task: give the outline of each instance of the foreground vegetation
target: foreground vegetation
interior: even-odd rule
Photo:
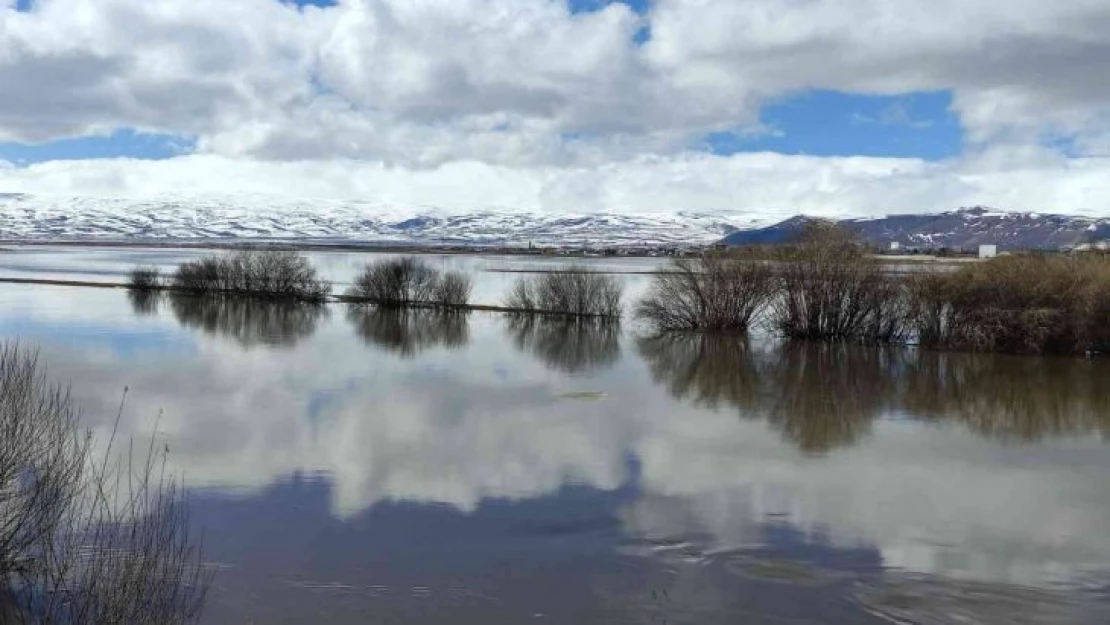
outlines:
[[[740,255],[712,255],[696,260],[674,260],[669,271],[656,276],[648,293],[636,308],[636,316],[658,330],[733,330],[744,333],[759,325],[784,338],[838,342],[847,341],[884,344],[914,343],[931,348],[1023,354],[1071,354],[1104,353],[1110,350],[1110,261],[1100,256],[1006,256],[944,272],[931,271],[906,277],[890,274],[844,231],[817,225],[798,242],[769,251],[771,262]]]
[[[5,623],[125,624],[130,623],[163,624],[193,622],[199,615],[208,582],[190,533],[183,495],[176,483],[165,477],[164,461],[151,449],[136,471],[130,456],[114,464],[111,439],[102,457],[94,451],[94,439],[79,427],[77,413],[66,390],[48,385],[34,354],[8,344],[0,347],[0,619]]]

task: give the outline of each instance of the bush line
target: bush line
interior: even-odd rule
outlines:
[[[767,263],[740,252],[672,262],[672,270],[654,277],[649,291],[636,307],[636,316],[660,331],[689,330],[734,330],[744,334],[759,324],[785,338],[834,342],[847,341],[882,344],[916,344],[930,348],[1018,354],[1088,354],[1110,352],[1110,261],[1101,256],[1004,256],[949,272],[932,272],[903,277],[891,275],[848,234],[834,227],[816,225],[808,230],[799,242],[774,249]]]

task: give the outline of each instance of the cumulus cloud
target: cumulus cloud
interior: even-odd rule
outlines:
[[[687,152],[667,157],[646,157],[588,167],[511,167],[474,161],[454,161],[431,168],[415,168],[349,159],[320,161],[272,162],[198,154],[163,161],[113,160],[47,162],[26,167],[0,168],[0,189],[37,195],[154,199],[225,198],[243,208],[279,206],[291,199],[367,200],[401,209],[435,207],[448,214],[482,210],[663,213],[679,210],[772,219],[802,213],[820,216],[862,216],[945,210],[959,206],[984,205],[1078,214],[1104,214],[1110,210],[1110,159],[1068,159],[1042,148],[990,150],[954,161],[938,162],[899,158],[827,158],[758,153],[723,156]]]
[[[343,0],[324,8],[267,0],[169,0],[137,3],[126,0],[37,0],[24,12],[7,0],[0,8],[0,141],[37,143],[128,128],[188,137],[201,155],[164,165],[130,163],[68,164],[3,176],[7,186],[65,192],[81,186],[109,195],[263,186],[303,196],[364,197],[422,182],[436,189],[457,182],[457,172],[479,173],[473,189],[455,186],[450,196],[482,193],[487,205],[668,210],[689,209],[872,213],[893,210],[933,210],[978,202],[1061,211],[1108,210],[1100,160],[1068,160],[1046,147],[1046,137],[1067,145],[1069,156],[1106,155],[1110,117],[1110,85],[1102,77],[1109,56],[1110,4],[1100,0],[991,2],[858,0],[847,5],[833,0],[658,0],[641,16],[620,2],[577,15],[561,0]],[[716,158],[688,153],[713,131],[759,131],[762,105],[814,88],[893,96],[922,90],[949,90],[968,141],[965,157],[941,164],[904,160],[787,158],[771,154]],[[225,165],[245,177],[212,174]],[[996,165],[1002,152],[1009,154],[1007,168]],[[420,188],[400,194],[429,195]]]

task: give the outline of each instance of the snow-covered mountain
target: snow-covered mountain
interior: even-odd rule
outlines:
[[[77,241],[228,239],[288,240],[390,244],[552,246],[623,247],[636,246],[686,246],[725,242],[729,244],[772,243],[791,239],[810,218],[799,216],[775,224],[775,214],[743,215],[681,212],[664,214],[594,213],[569,214],[494,208],[459,214],[424,206],[405,206],[353,201],[303,201],[250,197],[218,199],[179,198],[135,199],[67,198],[0,193],[0,240]],[[1089,217],[1002,211],[978,207],[933,214],[890,215],[882,218],[846,219],[839,222],[880,247],[896,241],[906,248],[973,248],[980,244],[997,244],[1003,249],[1058,249],[1110,241],[1110,217]]]
[[[127,240],[219,238],[289,239],[383,243],[409,243],[440,244],[572,246],[695,245],[715,242],[738,229],[769,223],[746,217],[682,213],[660,215],[615,213],[554,214],[493,209],[462,214],[448,214],[431,207],[401,207],[359,202],[276,201],[244,198],[220,200],[176,199],[140,200],[42,197],[19,194],[0,194],[0,240]]]
[[[982,244],[993,244],[1002,249],[1035,249],[1056,250],[1110,242],[1110,217],[1088,217],[1025,212],[1010,212],[978,207],[933,214],[890,215],[882,218],[840,220],[839,225],[854,231],[866,240],[878,246],[896,242],[904,248],[936,249],[940,248],[973,249]],[[799,216],[767,227],[737,231],[725,238],[724,243],[734,245],[777,243],[786,241],[798,235],[810,218]]]

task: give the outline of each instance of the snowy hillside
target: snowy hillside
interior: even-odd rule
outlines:
[[[0,239],[75,240],[235,238],[324,240],[360,242],[450,244],[571,245],[609,246],[701,244],[715,242],[740,228],[764,225],[743,217],[684,213],[656,215],[582,213],[577,215],[491,210],[459,215],[446,214],[431,207],[397,207],[355,202],[281,202],[253,200],[135,200],[43,197],[0,193]]]
[[[854,231],[871,243],[884,247],[897,241],[904,249],[912,248],[935,249],[940,248],[973,249],[982,244],[993,244],[1002,249],[1034,249],[1057,250],[1101,243],[1110,240],[1110,218],[1102,218],[1004,211],[976,207],[933,214],[890,215],[882,218],[841,220],[839,224]],[[723,241],[728,244],[739,245],[783,242],[797,235],[809,219],[805,217],[795,217],[771,226],[734,232]]]

